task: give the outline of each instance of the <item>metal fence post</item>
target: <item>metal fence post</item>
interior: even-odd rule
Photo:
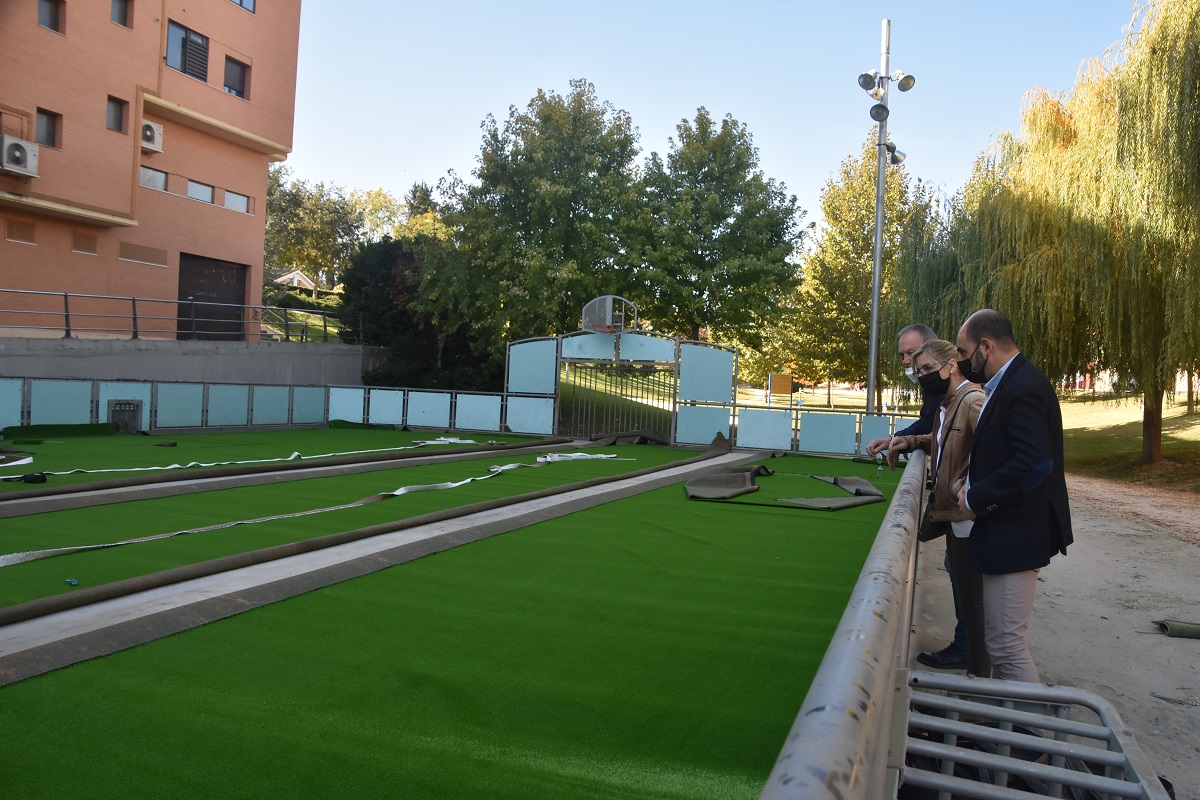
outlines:
[[[64,338],[71,338],[71,326],[69,304],[69,294],[64,292],[63,294],[64,308]]]
[[[139,339],[139,331],[137,309],[137,299],[133,297],[130,297],[131,307],[132,339]]]

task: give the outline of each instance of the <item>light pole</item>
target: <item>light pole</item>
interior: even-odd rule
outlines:
[[[884,18],[882,25],[880,69],[861,74],[857,82],[876,102],[868,112],[878,127],[878,152],[873,269],[866,414],[875,413],[876,373],[879,343],[879,315],[883,237],[883,221],[885,186],[885,170],[888,163],[899,165],[904,159],[904,153],[897,150],[895,145],[888,142],[887,131],[889,82],[895,80],[899,91],[906,92],[915,85],[915,78],[900,71],[890,74],[890,20]]]

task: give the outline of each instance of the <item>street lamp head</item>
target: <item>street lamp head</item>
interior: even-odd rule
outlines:
[[[876,122],[883,122],[889,117],[889,110],[887,106],[882,103],[877,103],[870,108],[869,112],[870,118]]]
[[[878,70],[872,70],[868,72],[860,74],[858,78],[858,85],[865,91],[870,92],[877,87],[879,74]]]
[[[906,157],[905,153],[896,149],[895,149],[894,145],[890,148],[889,161],[893,166],[902,164]]]
[[[915,84],[915,77],[898,70],[890,77],[897,82],[897,88],[902,92],[906,92],[913,88]]]

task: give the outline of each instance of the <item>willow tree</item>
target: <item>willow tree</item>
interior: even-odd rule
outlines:
[[[1200,98],[1200,0],[1174,0],[1141,7],[1121,48],[1102,60],[1086,61],[1071,92],[1059,96],[1037,88],[1028,95],[1022,111],[1022,137],[1001,136],[979,162],[970,182],[956,201],[947,247],[934,248],[929,256],[959,262],[961,283],[970,306],[993,306],[1009,314],[1020,335],[1022,348],[1053,377],[1106,370],[1141,393],[1143,402],[1143,463],[1160,461],[1163,400],[1180,369],[1194,366],[1200,346],[1200,275],[1197,270],[1197,215],[1200,211],[1200,134],[1195,126]],[[946,283],[931,290],[948,292]]]
[[[1161,320],[1162,340],[1142,343],[1148,352],[1158,345],[1158,390],[1171,386],[1180,368],[1194,369],[1200,346],[1200,274],[1197,221],[1200,210],[1200,82],[1200,0],[1159,1],[1143,9],[1139,25],[1131,26],[1116,84],[1117,115],[1116,156],[1129,179],[1125,197],[1130,217],[1126,248],[1129,264],[1153,264],[1151,276],[1162,288],[1161,304],[1137,310]],[[1161,459],[1161,392],[1154,416],[1143,416],[1143,461]]]

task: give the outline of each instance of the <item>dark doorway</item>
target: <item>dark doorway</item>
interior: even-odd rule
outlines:
[[[177,339],[239,341],[245,338],[243,319],[247,266],[183,253],[180,255]]]

